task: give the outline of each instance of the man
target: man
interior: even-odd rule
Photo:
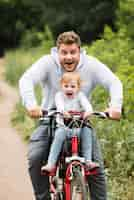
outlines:
[[[122,99],[122,85],[118,78],[103,64],[96,59],[87,55],[85,51],[81,47],[81,42],[79,36],[75,32],[71,31],[69,32],[65,32],[59,35],[57,39],[57,47],[51,48],[51,55],[46,55],[41,58],[26,71],[20,80],[20,92],[23,102],[30,117],[36,118],[42,115],[42,109],[50,109],[54,107],[54,98],[55,94],[59,89],[59,82],[60,78],[64,72],[68,72],[77,71],[80,73],[82,79],[85,83],[83,86],[82,90],[88,98],[93,89],[99,84],[105,87],[109,91],[110,97],[110,101],[108,107],[106,109],[109,114],[110,118],[119,120],[121,115]],[[49,149],[49,140],[48,127],[46,126],[40,125],[34,132],[31,137],[29,147],[29,152],[28,156],[29,162],[29,171],[35,194],[36,200],[45,200],[50,199],[48,184],[48,177],[42,176],[40,172],[43,161],[47,161]],[[89,185],[90,187],[92,200],[106,200],[106,188],[104,172],[102,159],[99,146],[97,142],[95,134],[92,134],[93,144],[93,160],[100,163],[100,167],[99,174],[89,178]],[[41,107],[37,105],[34,93],[34,87],[37,83],[41,83],[43,90],[44,97],[43,98]]]

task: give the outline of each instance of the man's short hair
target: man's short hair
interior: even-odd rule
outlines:
[[[76,44],[80,47],[81,45],[81,41],[79,35],[73,31],[67,31],[69,32],[64,32],[60,34],[59,35],[57,39],[56,44],[57,48],[59,48],[61,44],[71,44],[75,43]]]

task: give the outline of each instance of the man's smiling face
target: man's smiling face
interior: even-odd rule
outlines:
[[[72,44],[61,44],[58,50],[59,58],[60,63],[64,70],[68,72],[71,72],[75,70],[79,62],[80,58],[80,49],[78,45],[74,43]]]

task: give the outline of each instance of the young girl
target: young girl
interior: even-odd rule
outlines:
[[[92,112],[92,107],[87,98],[80,90],[81,88],[82,82],[78,73],[74,72],[67,72],[63,74],[63,76],[60,81],[61,87],[61,91],[57,92],[56,96],[55,97],[55,102],[57,110],[58,111],[62,113],[65,117],[69,117],[70,115],[68,111],[83,111],[84,109],[84,113],[83,117],[84,119],[90,116]],[[73,133],[73,130],[69,128],[65,130],[65,128],[61,126],[60,128],[60,126],[56,129],[55,136],[53,142],[51,146],[50,153],[48,159],[48,163],[44,166],[42,166],[41,170],[44,171],[51,171],[55,166],[63,144],[66,138],[67,137],[71,137]],[[81,137],[82,149],[82,155],[86,158],[86,162],[90,169],[94,168],[99,167],[99,164],[94,162],[91,160],[92,150],[92,140],[91,129],[87,127],[82,127],[84,128],[77,128],[77,133],[78,137]],[[76,130],[75,133],[76,135]]]

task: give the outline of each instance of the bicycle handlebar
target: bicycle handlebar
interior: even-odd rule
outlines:
[[[67,127],[71,128],[75,127],[79,128],[83,126],[87,126],[91,125],[90,118],[91,117],[87,118],[83,118],[83,116],[84,112],[74,111],[69,111],[70,116],[69,117],[65,117],[64,114],[55,110],[43,110],[42,113],[43,111],[43,116],[39,118],[39,121],[44,123],[48,123],[48,124],[52,121],[54,120],[57,124],[57,126]],[[109,117],[108,113],[96,111],[91,113],[91,116],[93,116],[93,115],[98,117],[102,119],[110,118]]]
[[[52,117],[56,117],[58,115],[62,116],[63,118],[67,118],[65,117],[64,117],[63,113],[59,112],[55,110],[42,110],[43,115],[42,119],[44,116],[45,118],[48,117],[48,118]],[[110,113],[106,112],[95,111],[91,113],[91,117],[93,115],[103,119],[109,118],[109,114]],[[83,117],[83,113],[85,112],[74,111],[70,110],[69,112],[70,116],[70,118],[82,119]]]
[[[43,116],[40,118],[46,117],[51,118],[52,117],[56,117],[58,114],[62,116],[63,114],[62,113],[55,110],[42,110]]]

